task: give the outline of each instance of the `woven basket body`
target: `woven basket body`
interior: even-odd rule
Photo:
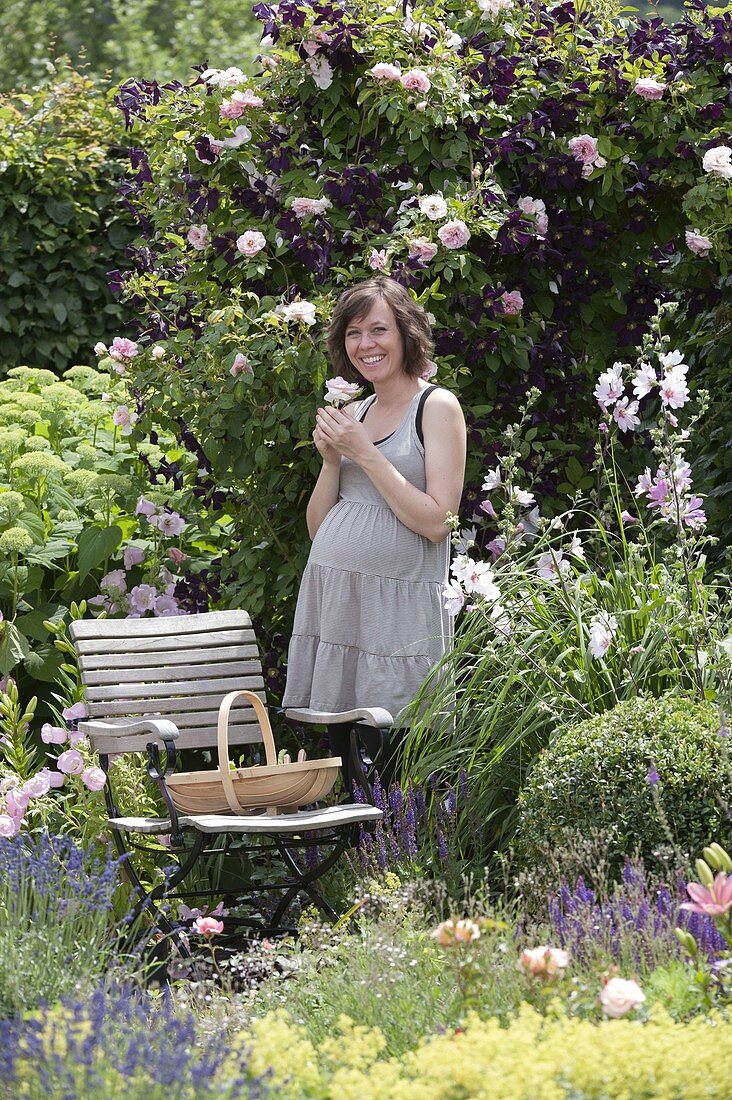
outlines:
[[[225,696],[219,708],[217,733],[219,766],[216,770],[176,773],[167,778],[166,785],[177,811],[192,814],[246,814],[257,809],[265,809],[270,813],[293,810],[317,801],[332,789],[341,765],[341,757],[334,757],[317,760],[278,764],[276,749],[266,708],[257,695],[247,690],[231,692]],[[228,748],[228,723],[232,705],[239,697],[246,697],[258,717],[267,764],[263,766],[236,769],[230,764]]]

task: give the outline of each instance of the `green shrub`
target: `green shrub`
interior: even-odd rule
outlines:
[[[641,697],[620,703],[616,708],[558,731],[550,745],[539,755],[520,794],[517,848],[520,860],[529,865],[541,864],[543,851],[560,844],[568,834],[583,835],[599,828],[609,835],[609,862],[619,864],[625,854],[637,850],[648,865],[657,864],[671,844],[670,829],[676,857],[694,857],[711,837],[724,834],[724,814],[720,801],[731,798],[730,783],[723,760],[716,707],[672,694],[656,699]]]
[[[88,359],[100,325],[117,327],[130,313],[114,302],[107,284],[107,273],[118,265],[131,236],[132,217],[120,204],[117,188],[121,173],[122,129],[106,88],[75,72],[60,69],[30,93],[0,96],[0,145],[3,159],[0,168],[0,311],[0,373],[23,362],[60,372],[72,363]]]

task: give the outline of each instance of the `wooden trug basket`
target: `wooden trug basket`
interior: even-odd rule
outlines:
[[[187,814],[226,814],[245,815],[257,809],[266,809],[268,813],[288,812],[321,799],[332,789],[341,766],[341,757],[333,757],[278,764],[275,744],[266,708],[257,695],[247,690],[238,690],[225,696],[219,708],[217,733],[219,765],[215,770],[175,773],[165,781],[177,811]],[[228,734],[229,716],[232,704],[242,695],[249,700],[258,718],[265,750],[266,765],[235,769],[229,759]]]

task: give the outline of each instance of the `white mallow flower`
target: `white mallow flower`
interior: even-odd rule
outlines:
[[[463,585],[467,592],[483,596],[490,600],[500,600],[500,592],[494,581],[492,570],[489,563],[475,560],[466,555],[460,555],[453,562],[451,570],[459,583]]]
[[[243,71],[236,67],[231,67],[224,70],[212,68],[207,69],[201,74],[201,78],[212,86],[222,88],[235,87],[247,82],[247,78]]]
[[[601,612],[590,620],[590,635],[589,648],[593,657],[597,659],[604,658],[612,642],[618,626],[616,616]]]
[[[688,370],[688,366],[684,361],[684,356],[682,352],[676,350],[659,355],[659,360],[664,369],[667,373],[672,370],[678,373],[686,374]]]
[[[655,369],[649,363],[641,363],[634,377],[633,384],[633,389],[635,397],[639,400],[646,396],[658,383],[658,381]]]
[[[431,220],[436,221],[443,219],[447,215],[448,209],[446,201],[441,194],[432,194],[434,195],[423,196],[419,199],[418,203],[421,213]]]
[[[476,545],[477,533],[477,527],[473,526],[474,527],[461,529],[459,536],[454,543],[454,549],[458,555],[466,555],[470,549]]]
[[[513,634],[513,626],[506,610],[500,602],[496,600],[491,609],[490,618],[497,633],[497,641],[506,641]]]
[[[535,504],[535,496],[530,492],[516,488],[513,488],[511,494],[511,500],[521,506],[528,507]]]
[[[580,536],[575,533],[572,538],[567,548],[567,554],[585,561],[585,551]]]
[[[483,482],[482,487],[483,491],[491,491],[498,487],[501,483],[501,468],[497,465],[494,470],[489,470]]]
[[[613,412],[613,416],[621,432],[629,431],[633,431],[640,423],[640,419],[637,415],[639,405],[637,401],[631,401],[626,397],[618,401]]]
[[[540,578],[552,581],[557,581],[561,575],[566,574],[571,568],[571,563],[565,559],[562,549],[543,553],[537,560],[536,569],[537,574]]]
[[[678,408],[684,407],[689,398],[689,392],[685,373],[673,368],[660,382],[660,396],[663,407]]]
[[[464,605],[465,600],[465,596],[461,587],[457,581],[448,581],[446,585],[443,587],[442,594],[444,601],[444,607],[448,614],[452,616],[457,615]]]
[[[484,19],[495,18],[503,11],[507,11],[513,8],[513,4],[512,0],[478,0],[478,7],[481,12]]]
[[[625,364],[616,362],[611,369],[599,375],[598,383],[594,391],[594,395],[599,403],[603,408],[614,403],[624,395],[624,384],[622,373]]]

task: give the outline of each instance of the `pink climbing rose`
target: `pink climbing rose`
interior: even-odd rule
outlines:
[[[445,223],[438,231],[437,235],[445,247],[449,249],[458,249],[464,247],[467,243],[470,237],[470,231],[465,223],[460,220],[454,220]]]

